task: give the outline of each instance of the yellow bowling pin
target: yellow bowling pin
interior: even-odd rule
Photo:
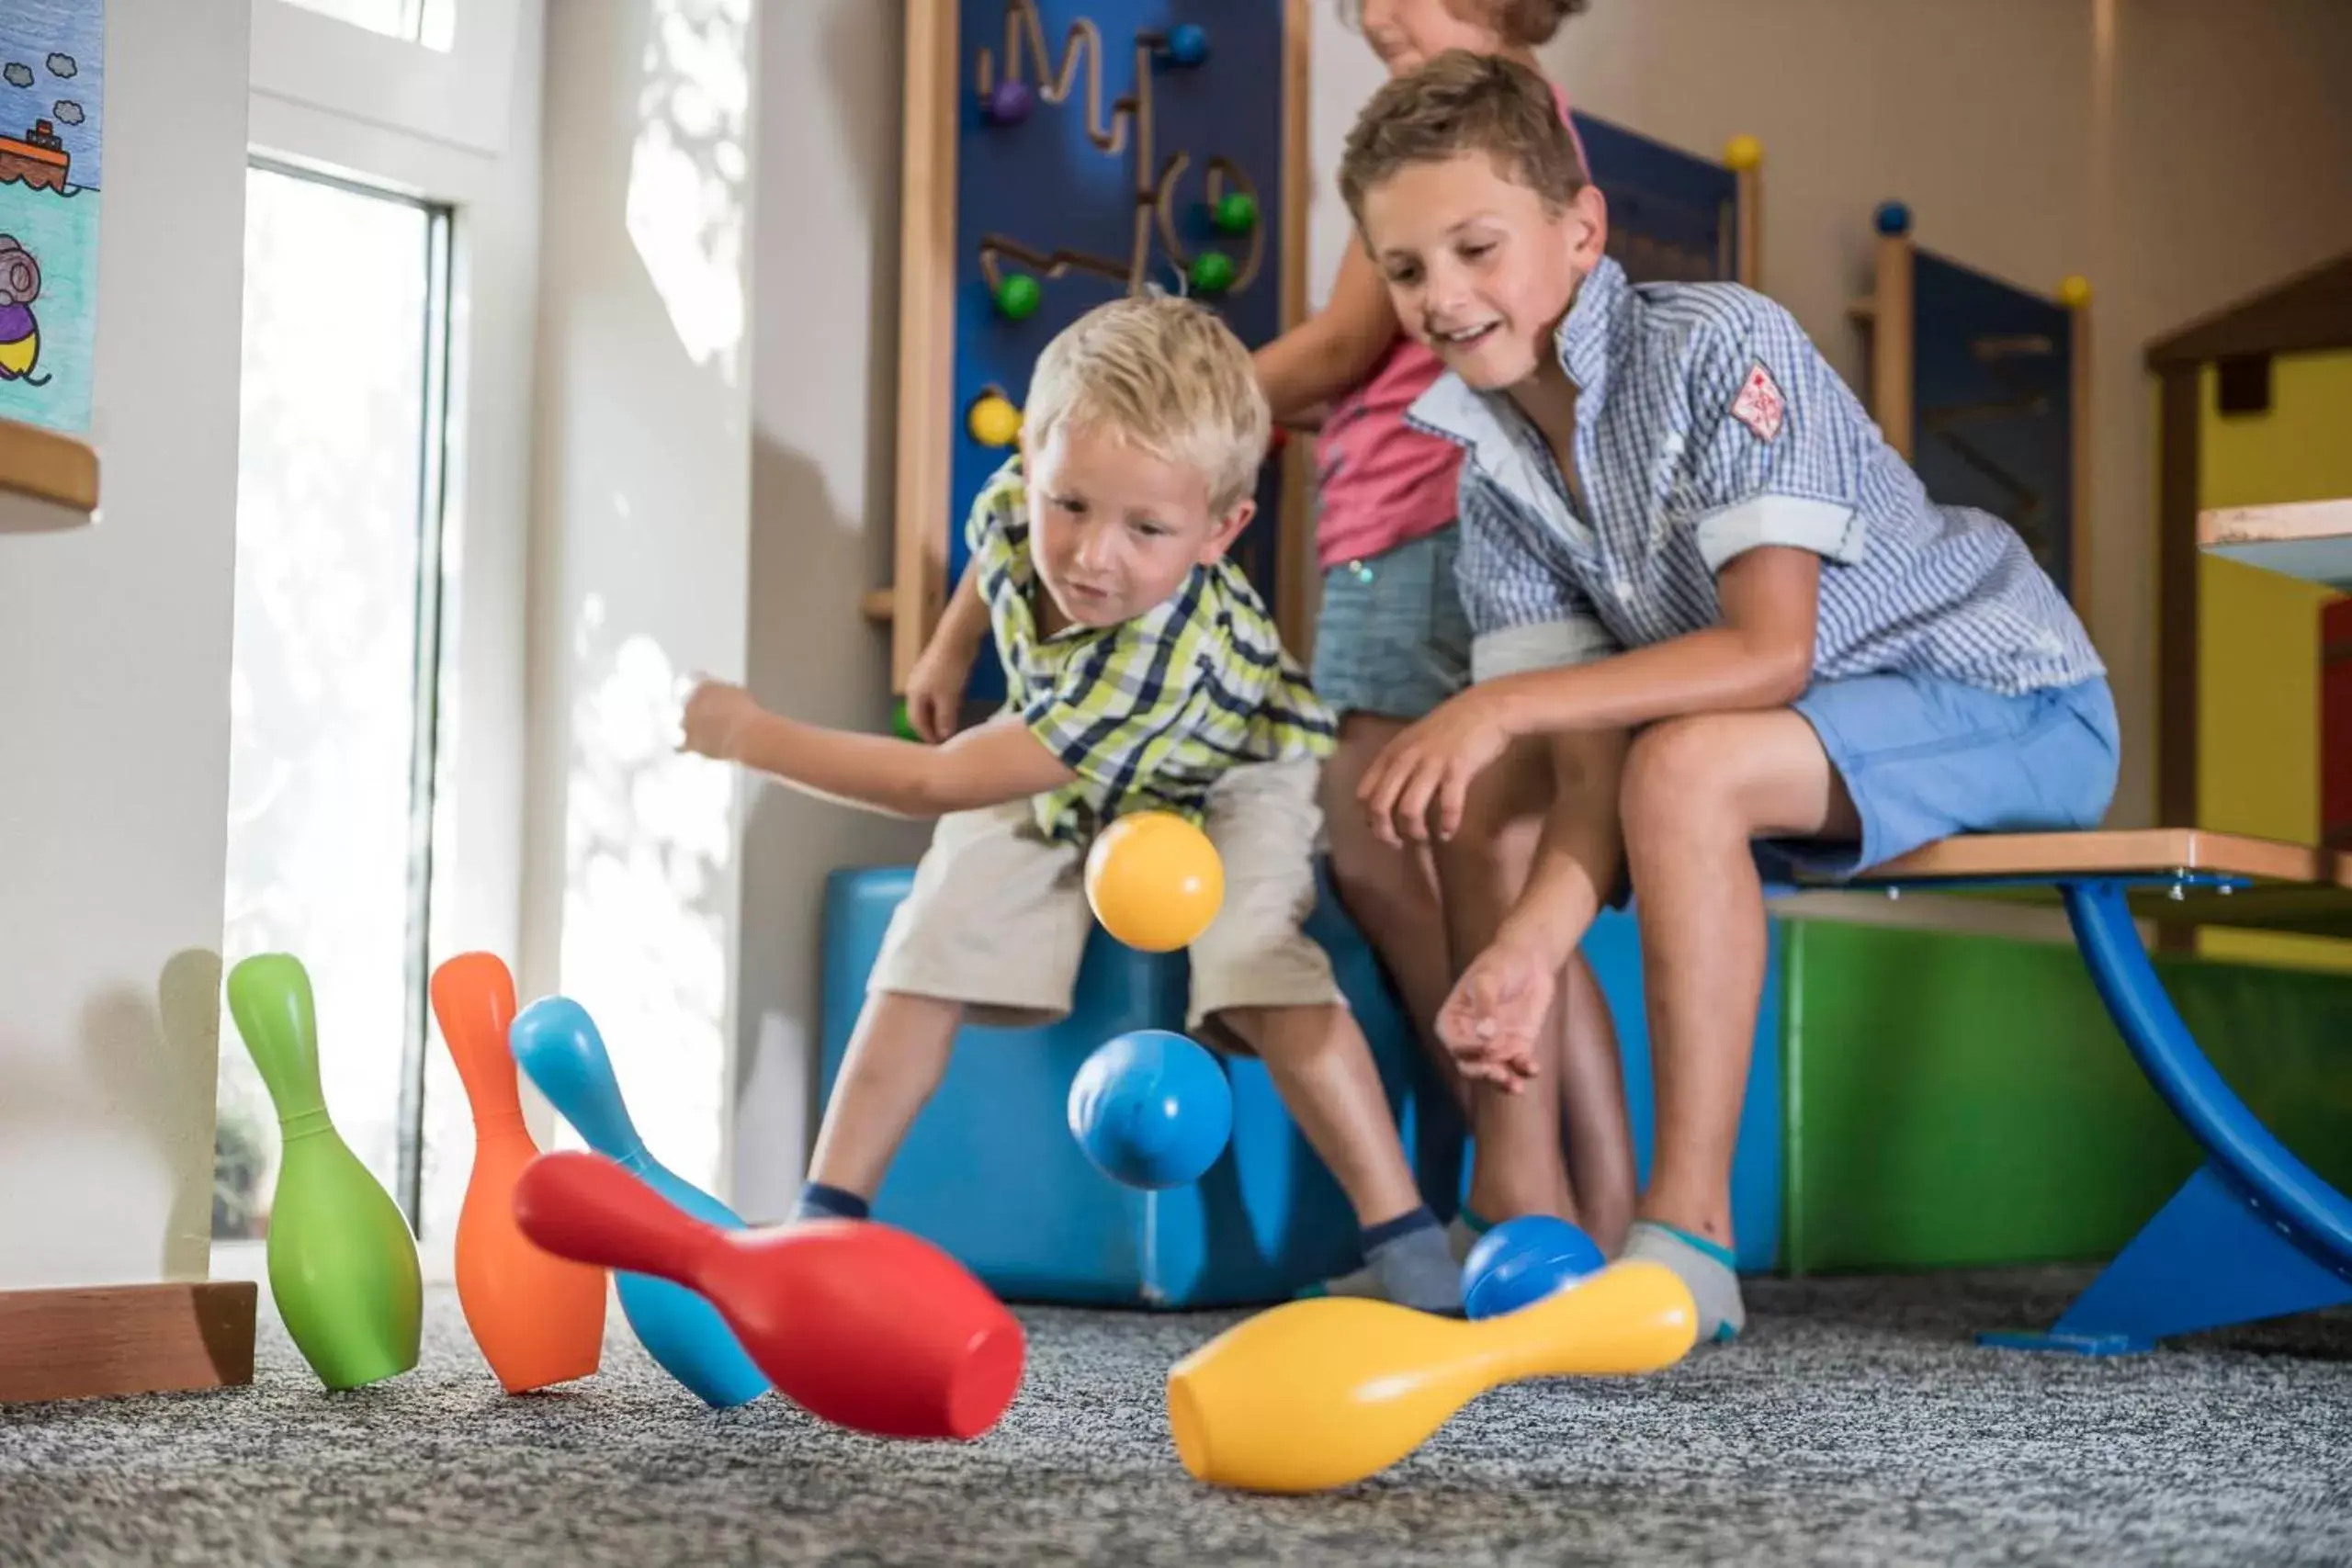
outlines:
[[[1283,1303],[1238,1325],[1174,1365],[1168,1379],[1169,1416],[1180,1459],[1195,1480],[1252,1491],[1296,1493],[1345,1485],[1373,1474],[1411,1452],[1474,1396],[1506,1382],[1540,1376],[1624,1376],[1654,1371],[1677,1362],[1696,1341],[1697,1310],[1686,1285],[1662,1264],[1640,1259],[1614,1264],[1570,1290],[1504,1316],[1462,1323],[1371,1299],[1326,1297]]]

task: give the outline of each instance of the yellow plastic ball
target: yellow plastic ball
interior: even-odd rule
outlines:
[[[1204,831],[1170,811],[1144,811],[1119,818],[1095,838],[1085,862],[1084,883],[1089,903],[1101,924],[1115,939],[1139,951],[1159,953],[1186,948],[1207,929],[1221,907],[1225,885],[1221,859]]]
[[[984,446],[1001,447],[1012,445],[1018,437],[1022,422],[1021,412],[1004,397],[990,392],[973,402],[967,417],[967,426],[974,438]]]
[[[2080,275],[2070,275],[2060,283],[2057,293],[2060,303],[2069,309],[2078,308],[2089,302],[2092,289],[2087,279]]]
[[[1753,135],[1742,134],[1732,138],[1727,144],[1724,154],[1724,163],[1736,172],[1744,172],[1758,167],[1763,160],[1763,150],[1759,140]]]

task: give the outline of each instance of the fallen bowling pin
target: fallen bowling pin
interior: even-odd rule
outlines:
[[[818,1417],[858,1431],[892,1438],[975,1438],[994,1426],[1018,1389],[1026,1358],[1022,1326],[989,1291],[944,1251],[907,1233],[878,1223],[826,1220],[735,1231],[705,1224],[675,1209],[616,1163],[599,1155],[563,1152],[540,1156],[524,1171],[514,1194],[517,1223],[536,1244],[560,1256],[673,1280],[707,1299],[779,1392]]]
[[[1371,1299],[1329,1297],[1284,1303],[1236,1325],[1175,1364],[1166,1384],[1169,1417],[1180,1460],[1195,1480],[1261,1493],[1299,1493],[1346,1485],[1377,1472],[1414,1450],[1474,1396],[1507,1382],[1541,1376],[1625,1376],[1657,1371],[1680,1359],[1696,1341],[1697,1309],[1686,1285],[1661,1263],[1634,1260],[1617,1263],[1567,1291],[1506,1316],[1462,1323]]]
[[[629,1116],[601,1033],[584,1009],[571,998],[553,996],[536,1000],[514,1019],[508,1036],[514,1061],[593,1150],[614,1160],[674,1207],[701,1221],[739,1230],[744,1224],[727,1205],[662,1166],[649,1151]],[[719,1409],[744,1404],[767,1392],[768,1381],[711,1306],[691,1292],[641,1273],[621,1272],[613,1283],[626,1320],[653,1359],[706,1403]]]

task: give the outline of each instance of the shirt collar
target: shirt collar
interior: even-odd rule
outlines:
[[[1555,353],[1563,370],[1579,389],[1579,414],[1590,415],[1604,399],[1611,348],[1633,295],[1629,280],[1615,259],[1604,255],[1579,285],[1573,302],[1554,333]],[[1408,409],[1407,418],[1419,428],[1469,448],[1489,471],[1502,471],[1504,457],[1516,450],[1509,432],[1507,394],[1478,392],[1451,372],[1441,376]]]

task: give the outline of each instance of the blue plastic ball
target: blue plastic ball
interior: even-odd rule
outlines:
[[[1177,1187],[1194,1181],[1215,1164],[1228,1142],[1232,1121],[1231,1091],[1224,1069],[1206,1049],[1182,1034],[1158,1030],[1139,1030],[1117,1036],[1091,1053],[1074,1078],[1068,1098],[1068,1125],[1090,1160],[1109,1178],[1144,1190]]]
[[[1606,1260],[1598,1247],[1579,1227],[1552,1215],[1528,1215],[1503,1222],[1483,1235],[1464,1262],[1463,1292],[1466,1316],[1476,1320],[1521,1310],[1576,1284],[1602,1268]]]
[[[1168,36],[1167,48],[1169,58],[1178,66],[1193,67],[1202,63],[1207,53],[1207,40],[1204,29],[1197,24],[1184,23],[1173,28]]]
[[[1890,200],[1883,203],[1875,209],[1873,220],[1877,233],[1888,236],[1898,236],[1908,232],[1912,220],[1908,208],[1901,202]]]

